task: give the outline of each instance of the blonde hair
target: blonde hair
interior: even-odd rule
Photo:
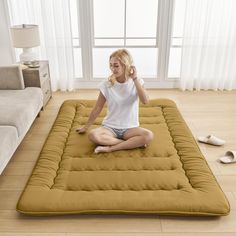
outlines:
[[[128,50],[124,49],[120,49],[115,51],[110,55],[109,60],[110,62],[111,58],[115,58],[120,61],[120,62],[125,68],[125,76],[129,76],[130,72],[130,68],[133,63],[133,59]],[[108,81],[109,81],[111,86],[113,86],[116,80],[114,75],[112,75],[108,77]]]

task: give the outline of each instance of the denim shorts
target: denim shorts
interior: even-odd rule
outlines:
[[[103,127],[111,131],[116,137],[116,138],[121,139],[123,139],[123,137],[126,131],[130,129],[118,129],[110,127],[103,125]]]

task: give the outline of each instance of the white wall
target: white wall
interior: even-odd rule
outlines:
[[[5,2],[4,0],[0,0],[0,66],[3,65],[7,65],[12,64],[14,60],[13,61],[12,52],[12,48],[10,39],[8,23],[7,19],[7,15],[5,11]]]

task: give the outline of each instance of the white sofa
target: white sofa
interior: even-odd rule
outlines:
[[[43,104],[43,94],[40,88],[33,87],[29,87],[25,88],[24,83],[21,67],[18,65],[11,66],[0,67],[0,175],[4,169],[14,153],[20,143],[29,129],[42,108]]]

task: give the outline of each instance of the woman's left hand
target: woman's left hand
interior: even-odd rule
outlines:
[[[133,79],[137,78],[137,71],[135,66],[131,66],[130,69],[131,70],[130,74],[130,78]]]

